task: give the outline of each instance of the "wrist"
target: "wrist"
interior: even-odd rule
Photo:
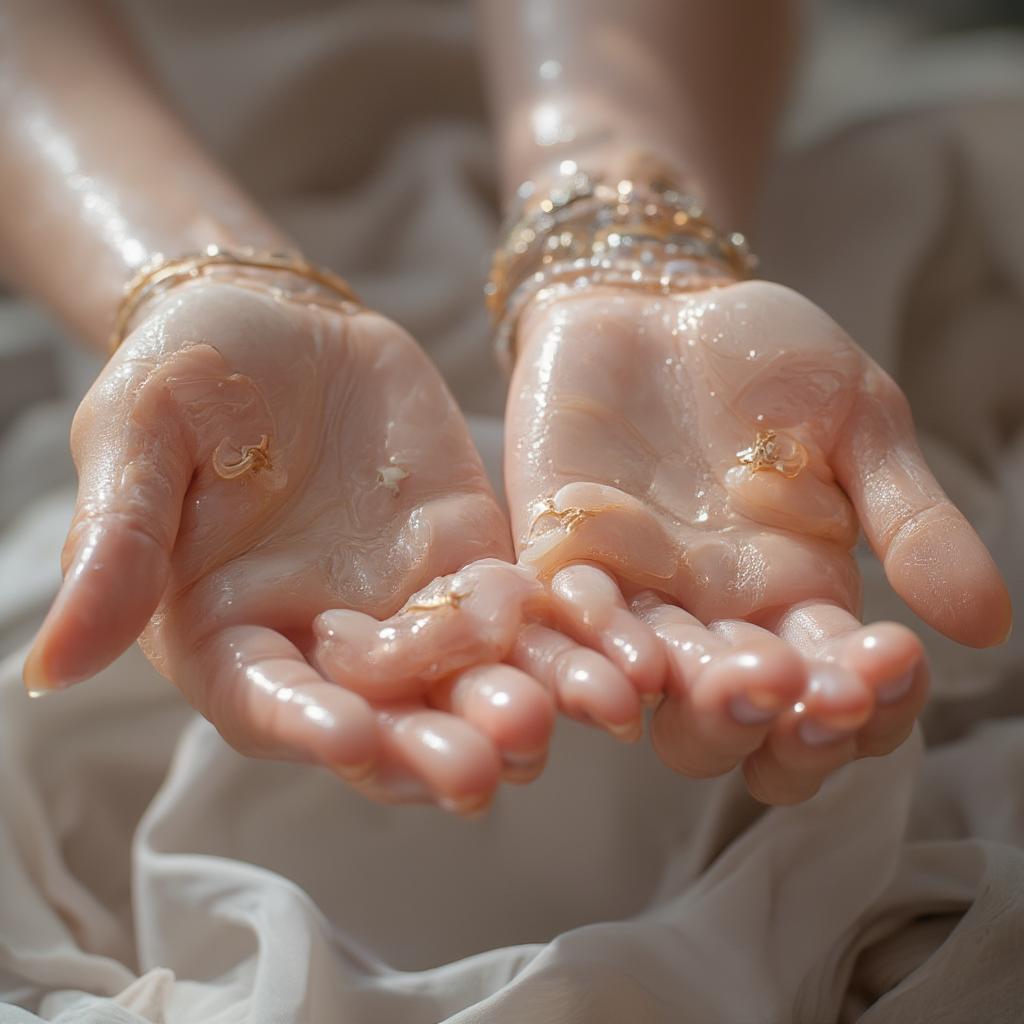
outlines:
[[[726,168],[710,166],[708,159],[695,157],[690,148],[673,139],[663,130],[633,125],[628,132],[606,128],[574,134],[570,141],[531,148],[528,159],[503,159],[503,210],[507,213],[517,202],[517,190],[522,181],[549,182],[557,178],[559,166],[565,161],[573,161],[593,174],[609,179],[642,178],[651,166],[667,169],[674,181],[699,200],[715,223],[742,230],[749,222],[752,195],[748,188],[744,188]]]
[[[671,180],[676,187],[684,191],[702,206],[706,205],[706,187],[688,165],[686,159],[671,146],[633,135],[627,137],[615,136],[610,133],[596,133],[592,136],[575,138],[569,143],[548,147],[536,153],[536,157],[507,189],[504,208],[507,213],[515,210],[522,202],[520,190],[524,182],[531,182],[538,191],[551,189],[563,178],[565,164],[574,164],[596,179],[607,181],[649,181],[657,179]]]
[[[116,350],[135,324],[150,316],[168,294],[202,284],[221,283],[258,291],[279,301],[331,309],[337,312],[351,312],[362,307],[360,301],[346,281],[329,269],[312,264],[296,252],[273,252],[248,248],[227,249],[212,244],[197,252],[171,259],[160,257],[141,269],[126,286],[115,319],[109,342],[111,352]]]
[[[513,360],[518,320],[525,308],[536,300],[596,286],[638,290],[665,295],[725,284],[749,276],[755,263],[740,232],[725,232],[710,222],[699,198],[687,192],[687,178],[655,153],[634,151],[620,153],[613,176],[595,175],[567,158],[546,183],[528,182],[519,190],[517,209],[494,258],[487,290],[488,304],[495,323],[498,355],[507,368]]]

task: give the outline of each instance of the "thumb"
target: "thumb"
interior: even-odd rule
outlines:
[[[71,446],[80,480],[75,512],[63,552],[64,581],[25,661],[23,675],[28,692],[37,694],[69,686],[102,670],[136,640],[156,609],[168,582],[171,555],[180,523],[182,503],[194,469],[191,448],[177,410],[142,368],[108,367],[78,409],[71,431]]]
[[[914,612],[935,629],[961,644],[977,647],[993,646],[1005,640],[1011,629],[1012,611],[1008,592],[997,567],[978,535],[942,490],[918,448],[909,406],[901,390],[879,367],[873,367],[866,390],[858,394],[840,434],[832,460],[839,481],[855,507],[868,540],[883,565],[891,585]]]

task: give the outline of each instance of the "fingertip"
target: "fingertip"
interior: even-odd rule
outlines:
[[[387,721],[383,737],[383,753],[390,753],[425,783],[436,801],[462,805],[486,804],[500,783],[503,765],[500,753],[494,743],[475,726],[463,719],[431,709],[424,709],[402,716],[396,721]]]
[[[642,721],[642,707],[636,689],[626,675],[614,664],[598,652],[579,646],[571,655],[561,659],[561,677],[555,686],[560,707],[572,717],[582,720],[590,720],[618,737],[634,731],[634,723]]]
[[[927,666],[927,658],[922,641],[912,630],[899,622],[881,621],[860,628],[841,638],[833,648],[838,659],[863,679],[876,692],[876,698],[884,704],[896,699],[900,688],[909,689],[920,666]]]
[[[294,722],[290,724],[291,734],[285,737],[294,749],[308,748],[318,760],[349,781],[358,781],[369,777],[373,772],[380,754],[381,745],[376,716],[370,705],[356,694],[326,684],[316,688],[316,697],[304,706]]]
[[[768,644],[751,645],[746,649],[723,654],[709,666],[695,691],[695,700],[698,694],[712,695],[717,699],[729,698],[741,695],[760,711],[777,713],[797,701],[807,685],[808,676],[806,663],[796,650],[781,641]]]
[[[800,702],[794,708],[800,718],[806,711],[807,717],[835,731],[845,732],[859,727],[865,723],[873,710],[874,700],[871,690],[858,675],[846,667],[834,662],[816,662],[810,668],[810,680]]]
[[[419,678],[420,664],[415,660],[416,648],[398,642],[397,630],[367,614],[348,609],[331,609],[320,613],[312,622],[312,632],[316,643],[308,658],[321,675],[369,700],[380,701],[395,700],[419,694],[425,685]]]
[[[349,609],[328,609],[318,614],[313,620],[312,629],[315,638],[320,641],[330,641],[340,635],[358,634],[358,631],[375,630],[380,627],[379,621],[364,613]]]
[[[450,704],[454,711],[479,729],[496,744],[503,755],[528,753],[531,763],[546,751],[556,720],[555,702],[551,694],[537,681],[525,673],[509,665],[500,664],[473,668],[465,672],[453,682]]]
[[[99,672],[134,643],[154,613],[166,586],[169,569],[168,552],[152,537],[129,522],[115,525],[95,524],[78,539],[67,574],[33,644],[22,671],[26,688],[35,693],[66,688]]]
[[[886,573],[892,585],[912,610],[939,632],[964,645],[977,648],[996,646],[1008,639],[1012,626],[1012,607],[1008,591],[988,550],[965,518],[949,506],[943,506],[892,542],[885,558]]]
[[[37,699],[60,691],[74,685],[76,680],[61,679],[47,667],[45,659],[45,647],[38,638],[33,644],[23,664],[22,673],[23,684],[29,698]]]

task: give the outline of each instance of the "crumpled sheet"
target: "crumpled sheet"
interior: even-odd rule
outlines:
[[[629,748],[564,721],[546,774],[528,788],[503,790],[487,820],[470,824],[427,809],[372,806],[317,770],[240,758],[133,649],[93,682],[39,702],[26,700],[18,678],[26,640],[57,585],[57,553],[73,500],[64,445],[75,390],[65,365],[58,397],[22,411],[0,438],[0,670],[0,1024],[201,1024],[311,1022],[670,1024],[786,1024],[1020,1021],[1024,1016],[1024,657],[1020,636],[992,652],[965,651],[927,632],[936,681],[924,728],[889,758],[849,765],[802,807],[765,810],[750,799],[736,776],[699,784],[670,774],[644,744]],[[486,199],[490,170],[477,97],[464,95],[473,71],[465,12],[446,4],[331,7],[296,2],[286,43],[305,57],[286,75],[279,27],[257,17],[231,50],[232,3],[205,7],[206,28],[174,75],[167,60],[200,8],[191,1],[148,31],[165,40],[164,77],[210,138],[318,258],[328,259],[427,341],[470,410],[493,410],[496,386],[485,356],[477,289],[494,219]],[[1024,519],[1023,349],[1024,313],[1024,86],[1017,98],[871,120],[787,156],[770,190],[762,246],[766,273],[816,298],[898,376],[911,396],[927,452],[946,487],[986,536],[1018,599],[1024,592],[1019,526]],[[354,150],[292,118],[288,165],[273,130],[257,129],[256,110],[273,124],[308,96],[314,117],[325,89],[344,97],[350,57],[376,61],[382,127]],[[247,56],[277,88],[225,84],[225,104],[201,103],[203,71]],[[871,561],[864,561],[868,614],[909,620]],[[423,102],[399,125],[385,119],[433,74],[434,105]],[[492,466],[498,466],[499,427],[480,415],[473,428]],[[2,371],[39,377],[49,364],[0,351]],[[0,307],[0,339],[25,320],[20,306]],[[419,62],[389,76],[387,60]],[[353,108],[335,121],[365,127]]]

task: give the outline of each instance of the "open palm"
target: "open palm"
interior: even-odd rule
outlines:
[[[507,520],[499,509],[461,415],[432,365],[406,332],[376,313],[332,308],[322,295],[295,295],[252,275],[238,279],[204,279],[171,291],[126,341],[83,401],[71,433],[81,489],[65,552],[66,580],[28,660],[26,678],[66,684],[96,672],[140,636],[149,659],[244,753],[325,763],[373,796],[388,799],[437,799],[470,810],[487,798],[520,743],[534,755],[545,748],[553,716],[547,691],[511,665],[471,666],[445,690],[442,705],[413,683],[376,704],[334,682],[312,658],[314,618],[328,609],[354,609],[376,617],[390,614],[431,581],[484,558],[511,559]],[[536,583],[507,564],[501,574],[483,563],[484,586],[527,594]],[[516,615],[497,623],[498,647],[508,646],[520,621]],[[506,720],[523,712],[525,728]]]
[[[767,800],[790,801],[810,795],[830,769],[857,754],[885,752],[905,737],[924,698],[927,676],[919,643],[909,631],[890,622],[865,628],[859,623],[860,581],[851,552],[861,525],[900,595],[929,624],[966,644],[998,643],[1010,626],[1007,594],[986,550],[935,482],[918,450],[905,400],[896,385],[820,309],[784,287],[750,281],[676,297],[597,289],[530,309],[519,330],[519,353],[507,418],[506,476],[519,559],[541,569],[578,633],[599,645],[643,691],[657,674],[644,663],[651,628],[666,646],[674,681],[654,720],[654,741],[666,762],[690,774],[715,774],[743,760],[752,790]]]

